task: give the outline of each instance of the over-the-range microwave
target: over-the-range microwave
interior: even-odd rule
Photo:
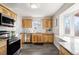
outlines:
[[[0,25],[12,27],[14,26],[14,19],[13,19],[9,17],[4,15],[5,14],[0,13]]]

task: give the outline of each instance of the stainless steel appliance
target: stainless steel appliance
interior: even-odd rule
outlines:
[[[7,31],[1,30],[0,33],[0,38],[2,39],[6,39],[10,42],[8,42],[9,44],[17,40],[15,37],[15,31]]]
[[[11,18],[1,13],[0,14],[0,25],[12,27],[14,26],[14,19]]]
[[[1,32],[0,30],[0,38],[4,39],[8,38],[8,31],[6,31],[2,30]]]

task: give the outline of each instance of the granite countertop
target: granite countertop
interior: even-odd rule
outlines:
[[[38,32],[36,33],[30,33],[33,34],[54,34],[51,32],[46,32],[44,33]],[[22,32],[21,34],[28,34],[23,32]]]
[[[11,44],[21,39],[18,39],[20,38],[14,37],[15,38],[11,39],[9,44]]]
[[[5,39],[4,40],[6,39],[7,41],[8,37],[0,37],[0,41],[1,40]]]
[[[72,54],[75,55],[79,55],[79,43],[77,42],[57,42],[66,49]]]
[[[72,54],[75,55],[79,55],[79,41],[78,41],[73,38],[60,36],[57,36],[58,40],[56,41],[67,50]],[[64,41],[59,41],[59,40],[63,40]]]
[[[1,42],[0,46],[1,46],[3,41],[5,41],[9,40],[10,42],[11,45],[12,43],[17,41],[20,40],[18,37],[14,37],[10,39],[9,37],[0,37],[0,44]]]

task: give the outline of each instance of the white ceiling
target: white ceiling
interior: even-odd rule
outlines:
[[[19,15],[23,16],[27,16],[40,17],[53,15],[63,4],[64,3],[38,3],[38,5],[39,5],[37,9],[34,9],[30,8],[29,4],[31,3],[3,3],[7,6]]]

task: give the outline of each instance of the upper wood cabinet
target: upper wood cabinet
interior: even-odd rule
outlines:
[[[1,4],[0,5],[0,13],[4,14],[5,15],[14,19],[15,20],[17,15],[6,6],[5,6]]]
[[[22,22],[22,27],[25,28],[32,28],[32,19],[23,19]]]
[[[47,19],[47,17],[43,19],[43,28],[45,29],[52,28],[52,19],[48,17]]]

